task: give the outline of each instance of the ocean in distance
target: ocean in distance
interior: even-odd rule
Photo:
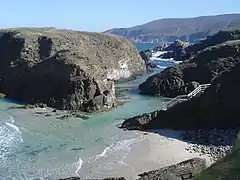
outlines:
[[[158,43],[133,43],[136,47],[138,51],[142,51],[145,50],[150,49],[158,45],[161,45]]]

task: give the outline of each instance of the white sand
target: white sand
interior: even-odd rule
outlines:
[[[148,171],[157,169],[175,164],[179,163],[188,159],[196,157],[206,159],[207,166],[211,166],[210,158],[205,155],[200,156],[200,154],[196,153],[191,153],[184,149],[189,146],[189,144],[178,139],[182,133],[182,132],[173,131],[169,130],[159,130],[152,133],[148,133],[145,136],[143,132],[138,132],[143,136],[143,141],[140,142],[133,145],[130,152],[127,156],[124,162],[131,170],[131,174],[126,174],[127,179],[136,179],[138,174]]]

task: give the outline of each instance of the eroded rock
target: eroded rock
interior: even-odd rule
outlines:
[[[108,109],[115,105],[115,87],[114,82],[123,79],[127,79],[145,73],[146,69],[144,63],[136,49],[129,41],[119,37],[103,35],[99,33],[91,33],[66,30],[59,30],[52,28],[24,28],[12,30],[2,30],[0,33],[0,92],[6,94],[6,97],[24,102],[30,104],[36,104],[43,103],[48,106],[63,110],[73,110],[92,111]]]

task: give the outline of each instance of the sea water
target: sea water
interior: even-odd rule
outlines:
[[[121,171],[124,168],[130,168],[124,161],[131,149],[131,145],[141,142],[145,138],[135,132],[123,131],[117,127],[125,119],[146,112],[150,112],[160,108],[167,99],[159,97],[142,96],[138,94],[137,86],[147,78],[150,74],[137,78],[136,80],[121,84],[117,84],[117,91],[121,92],[121,96],[124,96],[129,100],[122,105],[108,111],[91,115],[89,119],[85,120],[74,118],[70,118],[63,120],[58,119],[54,116],[46,117],[42,114],[36,114],[36,110],[23,110],[9,108],[15,105],[14,103],[1,100],[0,104],[0,180],[45,179],[54,179],[72,176],[79,176],[85,178],[100,178],[108,176],[109,172]],[[153,74],[162,70],[157,69]],[[41,109],[39,111],[43,112],[48,110]],[[168,66],[163,62],[162,66]]]

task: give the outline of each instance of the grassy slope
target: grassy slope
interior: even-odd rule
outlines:
[[[239,180],[240,178],[240,130],[238,133],[238,136],[234,147],[232,153],[231,153],[221,160],[213,165],[202,173],[200,175],[196,180],[216,180],[214,179],[221,180]]]
[[[149,23],[128,28],[119,28],[111,29],[105,32],[114,34],[130,38],[142,38],[146,40],[157,38],[164,40],[173,40],[172,37],[177,37],[182,40],[186,41],[186,36],[193,40],[200,39],[217,32],[221,29],[223,29],[231,27],[235,27],[240,25],[240,14],[223,14],[225,15],[211,16],[206,16],[191,18],[177,18],[161,19],[149,22]]]

